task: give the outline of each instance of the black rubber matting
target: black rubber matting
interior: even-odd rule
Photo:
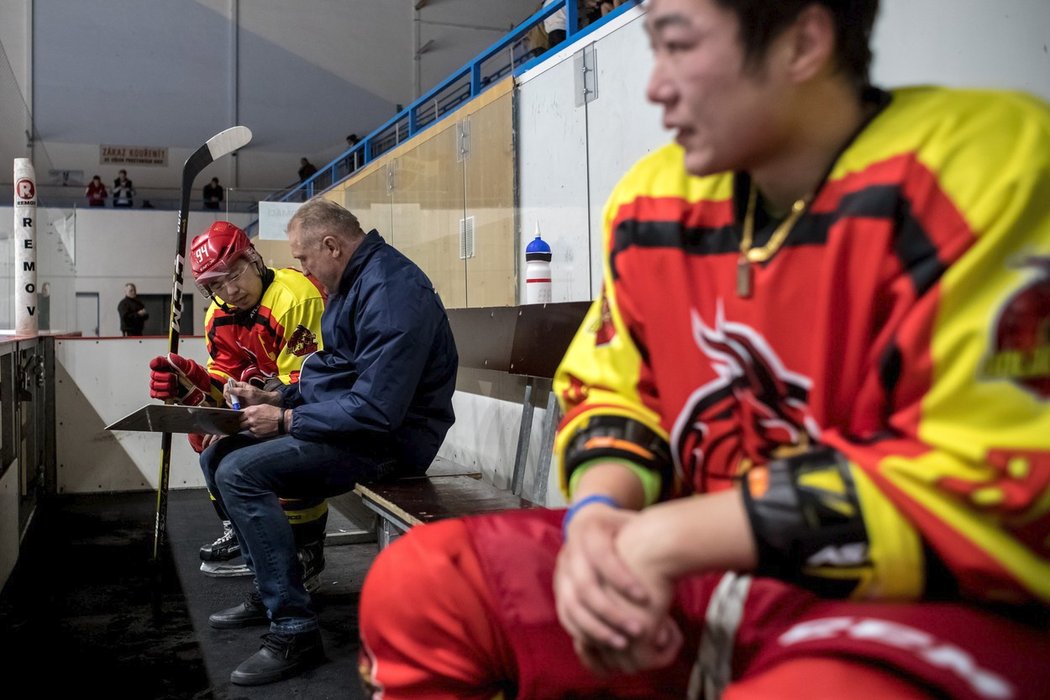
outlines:
[[[229,684],[228,677],[235,667],[259,648],[264,626],[238,630],[214,630],[206,622],[212,612],[241,603],[251,584],[251,577],[223,578],[209,577],[200,572],[199,547],[220,535],[221,525],[205,491],[174,491],[170,500],[168,526],[170,549],[187,603],[190,617],[216,698],[282,699],[292,697],[313,698],[364,698],[357,675],[357,602],[364,576],[376,553],[376,544],[367,544],[325,547],[326,567],[322,575],[322,586],[314,596],[318,608],[327,662],[298,677],[263,686],[246,688]]]
[[[375,554],[375,543],[327,547],[322,587],[316,596],[328,662],[296,678],[247,689],[229,684],[229,672],[258,649],[264,626],[242,630],[213,630],[206,623],[213,611],[239,603],[251,582],[249,577],[216,579],[199,572],[198,548],[218,535],[221,526],[204,490],[170,492],[168,517],[169,551],[158,576],[151,562],[155,494],[147,493],[60,497],[41,507],[25,541],[20,559],[0,598],[0,654],[5,668],[27,682],[35,697],[57,693],[67,697],[97,694],[107,698],[267,699],[272,698],[365,698],[357,678],[357,602],[363,578]]]
[[[39,506],[22,546],[20,558],[0,597],[0,658],[8,690],[18,687],[26,690],[25,697],[186,698],[213,698],[204,662],[178,581],[168,561],[164,563],[158,587],[151,563],[154,499],[150,493],[95,496],[62,497]]]

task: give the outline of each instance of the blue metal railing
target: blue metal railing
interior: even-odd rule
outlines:
[[[636,4],[638,0],[625,3],[607,15],[580,29],[576,0],[557,0],[540,9],[521,24],[435,87],[406,107],[351,148],[341,154],[304,182],[271,195],[267,199],[276,201],[305,200],[332,187],[380,156],[433,125],[482,92],[509,73],[517,75],[542,61],[548,54],[561,49],[590,33],[615,16]],[[541,51],[526,46],[526,34],[554,13],[566,9],[566,39],[561,43]]]

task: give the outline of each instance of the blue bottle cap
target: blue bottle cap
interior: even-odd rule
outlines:
[[[544,253],[551,254],[551,247],[537,234],[534,240],[529,243],[526,249],[526,254],[533,253]]]

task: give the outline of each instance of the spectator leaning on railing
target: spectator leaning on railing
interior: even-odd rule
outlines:
[[[112,192],[113,202],[113,206],[119,208],[131,208],[133,205],[133,200],[135,193],[134,187],[132,181],[127,177],[127,173],[123,168],[118,172],[118,177],[114,180],[114,184]]]
[[[104,207],[106,198],[108,194],[105,185],[103,184],[99,175],[94,175],[91,181],[87,187],[85,193],[89,206],[94,207]]]

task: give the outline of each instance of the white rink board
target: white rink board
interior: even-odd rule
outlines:
[[[458,390],[452,398],[456,421],[450,429],[440,450],[439,455],[466,467],[476,468],[487,482],[509,490],[516,453],[522,408],[521,400],[510,401]],[[540,405],[534,409],[532,428],[523,485],[523,497],[537,500],[550,507],[564,506],[564,499],[559,490],[556,464],[551,464],[547,484],[542,487],[534,482],[541,451],[546,410]],[[476,382],[495,394],[524,396],[524,378],[493,372],[461,369],[459,382],[462,387]],[[543,492],[545,498],[539,498],[537,494]]]
[[[552,301],[590,301],[601,284],[601,224],[603,207],[615,183],[637,158],[668,139],[660,124],[658,111],[642,99],[648,68],[648,51],[640,10],[630,10],[585,38],[580,44],[560,52],[520,77],[516,100],[519,157],[520,237],[523,248],[533,239],[535,223],[539,223],[544,240],[552,247]],[[586,105],[576,105],[575,55],[593,44],[597,77],[597,98]],[[521,280],[520,299],[526,298]]]
[[[62,338],[55,341],[57,486],[60,493],[154,490],[158,482],[161,433],[109,432],[104,427],[149,402],[149,359],[167,352],[168,338]],[[204,484],[197,457],[189,445],[185,435],[173,435],[169,489],[202,488]],[[205,342],[201,337],[183,337],[178,353],[202,363],[206,361]]]
[[[1050,101],[1050,3],[1045,0],[922,0],[882,0],[873,38],[874,54],[872,77],[876,84],[889,87],[902,85],[939,84],[952,86],[1024,90]]]
[[[524,270],[524,248],[534,239],[536,224],[552,251],[551,270],[551,293],[553,302],[588,300],[590,296],[588,263],[589,217],[586,206],[586,126],[584,108],[574,106],[573,81],[573,60],[571,54],[564,61],[548,69],[521,87],[516,97],[519,158],[520,234],[521,249],[516,252]],[[526,300],[524,275],[519,276],[519,300]]]
[[[649,76],[648,39],[644,31],[644,16],[637,13],[629,23],[601,39],[596,48],[596,65],[598,98],[588,104],[588,120],[590,172],[591,228],[593,239],[591,254],[592,283],[591,296],[581,298],[588,301],[599,294],[602,276],[603,257],[601,244],[604,206],[616,185],[630,167],[643,156],[671,141],[672,135],[661,126],[661,110],[643,98]]]

